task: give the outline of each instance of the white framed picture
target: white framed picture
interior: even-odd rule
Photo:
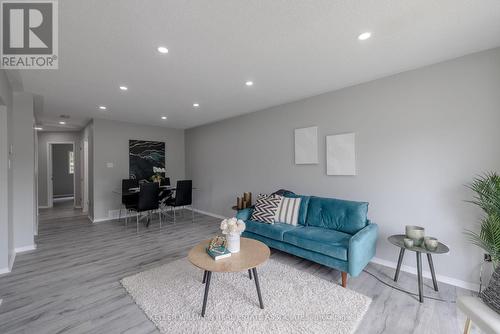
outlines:
[[[318,127],[316,126],[311,127],[295,129],[295,164],[318,164]]]
[[[327,175],[356,175],[356,165],[355,142],[355,133],[346,133],[348,134],[331,135],[326,137],[326,153],[327,171]]]

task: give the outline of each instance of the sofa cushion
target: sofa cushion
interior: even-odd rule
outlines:
[[[296,226],[298,225],[298,219],[300,211],[299,210],[300,208],[301,198],[296,198],[282,197],[281,201],[276,212],[274,221],[279,223],[283,223],[290,224]]]
[[[299,210],[298,225],[302,225],[305,226],[306,224],[307,213],[309,204],[310,196],[291,194],[285,194],[284,197],[295,198],[301,198],[301,202]]]
[[[342,260],[347,261],[349,241],[352,236],[349,234],[319,227],[313,227],[307,226],[305,227],[285,232],[283,238],[284,241],[299,247],[333,257]]]
[[[288,231],[303,228],[287,224],[281,223],[269,224],[250,220],[246,221],[246,226],[245,230],[249,232],[267,237],[279,241],[283,241],[283,234]]]
[[[316,197],[312,196],[309,201],[309,205],[307,213],[306,225],[308,226],[321,227],[351,234],[354,234],[366,226],[368,222],[367,219],[368,203],[364,202],[358,202],[329,198]]]

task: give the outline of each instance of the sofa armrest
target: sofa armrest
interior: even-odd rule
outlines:
[[[236,215],[236,218],[245,221],[249,220],[252,214],[253,210],[253,208],[244,208],[246,209],[239,210]]]
[[[369,223],[368,225],[352,236],[349,242],[348,255],[348,268],[350,276],[358,276],[364,268],[375,255],[376,251],[376,246],[378,234],[378,224]]]

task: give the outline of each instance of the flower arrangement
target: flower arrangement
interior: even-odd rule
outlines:
[[[166,169],[165,168],[153,167],[153,173],[156,173],[150,177],[153,182],[162,182],[160,181],[165,178],[164,177],[163,175],[166,173]]]
[[[245,229],[246,225],[243,221],[233,217],[234,218],[224,219],[221,223],[220,227],[221,229],[223,234],[236,234],[240,235]]]

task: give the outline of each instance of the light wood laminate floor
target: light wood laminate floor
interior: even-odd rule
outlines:
[[[0,298],[4,298],[0,310],[0,333],[31,333],[36,334],[53,333],[157,333],[155,326],[146,317],[120,285],[119,279],[186,256],[190,248],[200,241],[217,233],[220,219],[196,214],[194,224],[188,211],[185,219],[179,219],[176,224],[165,224],[160,231],[158,221],[153,221],[149,228],[140,227],[140,232],[136,233],[134,224],[124,227],[123,222],[115,221],[93,224],[69,203],[57,203],[55,208],[41,210],[39,234],[36,240],[37,250],[17,255],[12,273],[0,276]],[[356,333],[460,333],[465,318],[459,314],[453,302],[446,303],[428,299],[422,305],[413,297],[388,287],[365,272],[358,277],[349,279],[347,287],[373,298],[372,304]],[[340,274],[335,270],[277,251],[272,251],[273,258],[335,283],[340,279]],[[433,293],[432,282],[425,280],[426,295],[454,301],[459,294],[469,294],[471,292],[440,283],[440,293]],[[366,269],[392,285],[393,269],[371,264]],[[397,286],[416,292],[416,277],[402,272]],[[265,299],[265,287],[261,288]]]

